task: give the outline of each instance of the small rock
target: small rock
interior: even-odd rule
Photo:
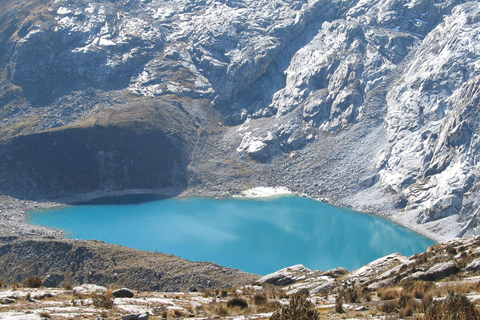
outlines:
[[[116,290],[112,293],[114,297],[119,298],[133,298],[134,296],[134,292],[131,290],[127,288],[123,288]]]
[[[149,312],[140,314],[134,314],[126,315],[122,316],[122,320],[148,320],[149,318]]]
[[[16,302],[16,300],[14,299],[9,298],[5,298],[4,300],[3,298],[3,303],[6,304],[11,304]]]
[[[138,320],[148,320],[149,318],[149,313],[143,313],[145,314],[141,314],[138,316]]]

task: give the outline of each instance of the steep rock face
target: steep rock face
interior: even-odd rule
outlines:
[[[329,199],[333,203],[379,214],[412,226],[420,224],[422,230],[437,238],[451,238],[477,232],[478,184],[478,70],[480,5],[476,1],[316,0],[141,1],[73,0],[52,1],[41,5],[28,2],[23,6],[11,0],[0,3],[0,41],[7,48],[1,52],[1,97],[3,122],[0,127],[3,189],[18,195],[26,181],[39,194],[62,191],[75,192],[110,189],[176,187],[231,194],[253,186],[286,186],[296,192]],[[41,156],[43,150],[75,133],[75,145],[63,144],[57,151]],[[30,142],[38,147],[21,152]],[[126,137],[118,143],[113,136]]]
[[[422,223],[436,220],[460,213],[459,220],[477,220],[476,216],[466,212],[463,202],[471,202],[478,182],[478,138],[479,72],[478,57],[480,50],[478,40],[480,29],[480,8],[477,3],[472,2],[456,7],[445,21],[428,34],[405,68],[405,73],[393,86],[387,96],[387,134],[391,144],[384,169],[381,170],[382,183],[401,195],[408,210],[418,210],[417,221]]]

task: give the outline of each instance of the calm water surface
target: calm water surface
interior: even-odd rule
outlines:
[[[311,199],[292,196],[267,199],[239,199],[177,198],[138,203],[134,201],[124,201],[119,204],[113,204],[108,200],[87,205],[77,205],[29,214],[31,223],[59,228],[66,231],[70,238],[95,239],[139,249],[169,253],[191,260],[208,261],[258,274],[267,274],[294,264],[302,264],[312,269],[326,270],[341,266],[352,270],[386,254],[398,252],[408,256],[423,251],[435,242],[407,229],[381,218],[331,206]]]

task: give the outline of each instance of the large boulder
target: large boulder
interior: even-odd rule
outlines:
[[[133,298],[134,296],[134,292],[131,290],[127,288],[123,288],[113,291],[112,293],[115,298]]]

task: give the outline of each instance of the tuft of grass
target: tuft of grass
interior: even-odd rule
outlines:
[[[403,289],[399,287],[386,287],[384,288],[380,288],[377,292],[378,297],[382,300],[393,300],[398,298]]]

